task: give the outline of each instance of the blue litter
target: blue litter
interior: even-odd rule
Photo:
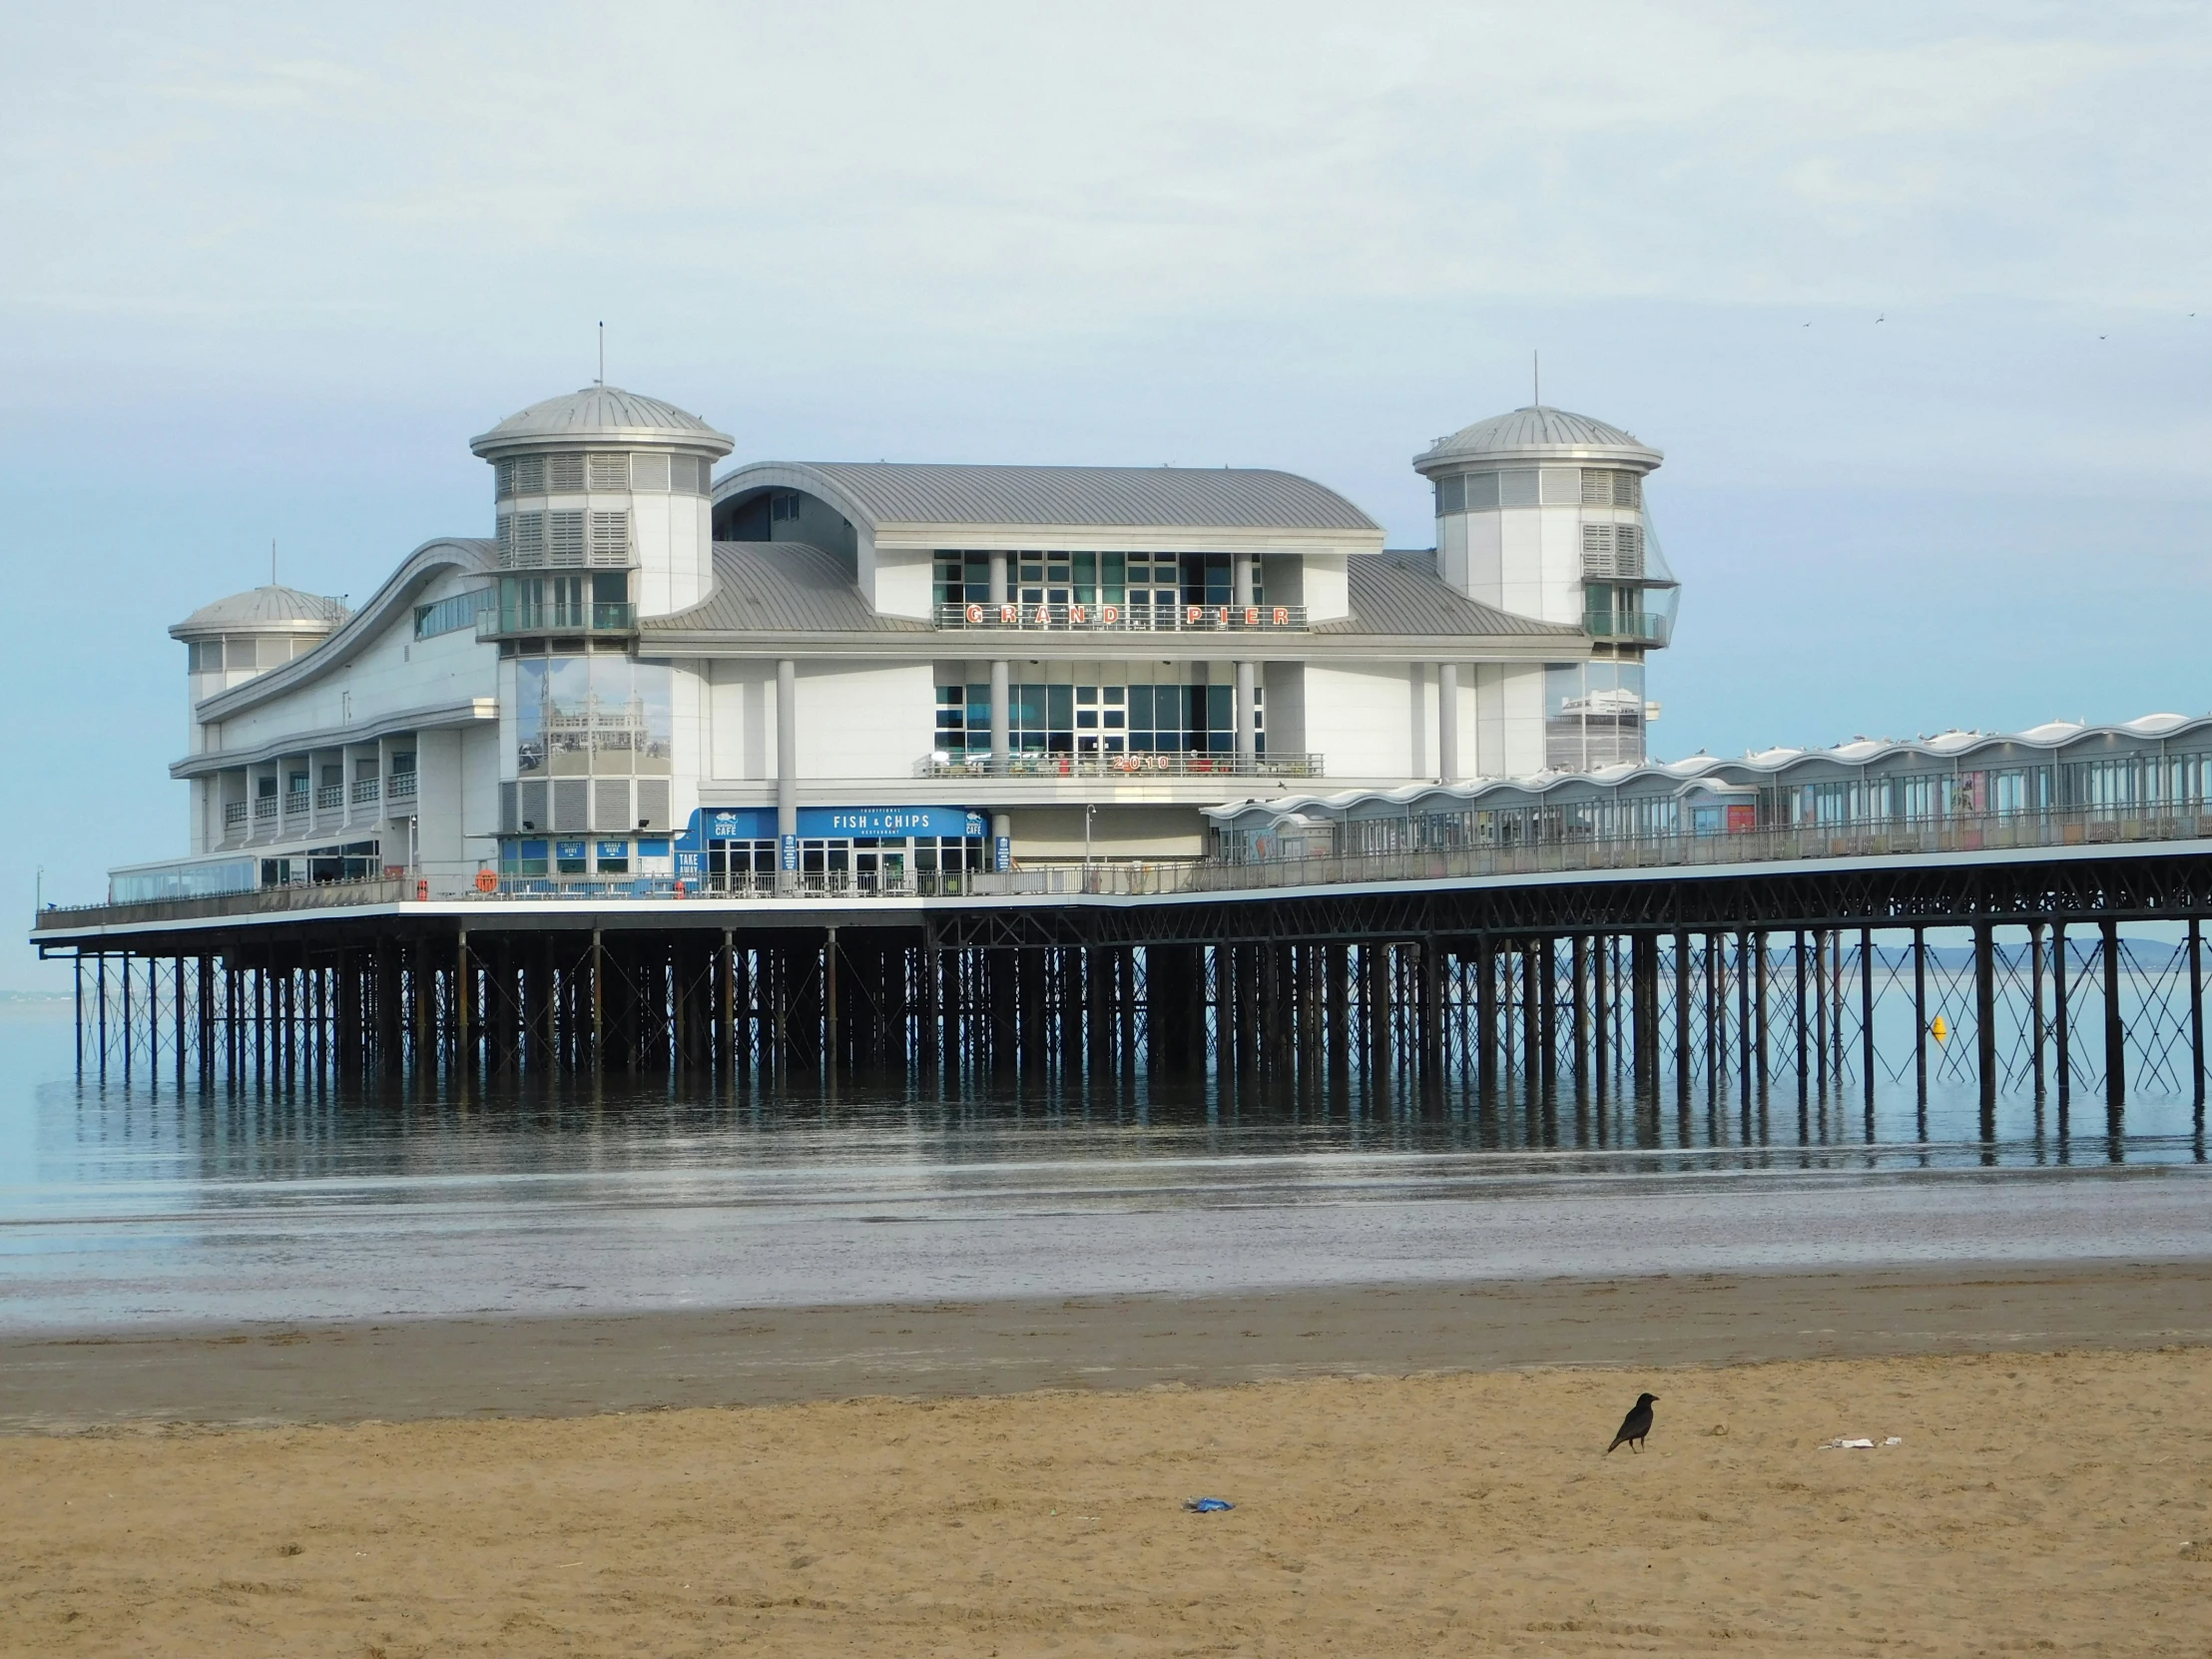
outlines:
[[[1202,1497],[1188,1500],[1183,1504],[1186,1510],[1202,1513],[1218,1512],[1232,1510],[1235,1506],[1232,1502],[1214,1497]]]

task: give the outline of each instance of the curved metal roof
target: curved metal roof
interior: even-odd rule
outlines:
[[[568,394],[545,399],[507,417],[490,430],[470,440],[471,450],[481,456],[544,444],[601,441],[663,445],[674,444],[711,451],[717,457],[729,453],[735,442],[700,417],[664,401],[616,387],[595,384]]]
[[[280,632],[327,631],[341,625],[351,613],[339,599],[315,595],[281,585],[265,585],[206,604],[169,630],[171,636],[182,639],[193,635],[262,631]]]
[[[1656,468],[1663,460],[1662,452],[1645,444],[1625,430],[1584,415],[1544,405],[1531,405],[1480,420],[1438,440],[1413,460],[1414,467],[1425,474],[1454,463],[1498,459],[1600,459],[1620,461],[1646,469]]]
[[[648,636],[662,632],[791,635],[873,633],[932,633],[928,622],[877,615],[858,593],[849,561],[811,544],[794,542],[721,542],[713,545],[714,586],[706,598],[686,610],[641,620],[641,631]]]
[[[1269,816],[1309,813],[1344,816],[1364,807],[1410,807],[1414,802],[1464,805],[1492,795],[1538,796],[1576,784],[1617,791],[1636,783],[1676,786],[1671,794],[1710,784],[1755,783],[1816,762],[1860,770],[1882,761],[1914,757],[1952,762],[1980,750],[2010,746],[2056,753],[2085,742],[2090,748],[2160,740],[2184,731],[2212,732],[2212,717],[2154,714],[2126,722],[2095,726],[2055,721],[2013,735],[1955,731],[1908,741],[1856,739],[1832,749],[1777,748],[1734,759],[1700,755],[1678,761],[1615,765],[1584,773],[1546,771],[1523,777],[1488,779],[1453,785],[1418,783],[1386,791],[1350,791],[1327,795],[1297,795],[1232,803],[1203,810],[1217,824],[1254,812]]]
[[[1434,553],[1389,551],[1381,554],[1356,556],[1346,561],[1350,617],[1316,625],[1316,635],[1512,636],[1559,636],[1582,640],[1582,629],[1514,614],[1474,601],[1448,585],[1437,570]]]
[[[871,528],[885,524],[1270,529],[1379,535],[1381,527],[1351,501],[1309,478],[1273,469],[762,462],[741,468],[716,484],[717,502],[761,488],[798,488],[815,494]]]

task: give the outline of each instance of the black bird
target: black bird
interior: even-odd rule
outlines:
[[[1607,1448],[1607,1454],[1624,1442],[1630,1443],[1632,1452],[1639,1450],[1654,1421],[1652,1407],[1658,1396],[1645,1392],[1640,1394],[1635,1404],[1627,1414],[1614,1438]]]

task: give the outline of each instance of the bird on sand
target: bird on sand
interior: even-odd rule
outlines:
[[[1637,1401],[1624,1418],[1619,1430],[1607,1448],[1607,1454],[1624,1442],[1630,1443],[1632,1452],[1638,1451],[1653,1424],[1653,1405],[1658,1397],[1645,1391],[1639,1394]]]

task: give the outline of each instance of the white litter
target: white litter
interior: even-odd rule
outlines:
[[[1839,1437],[1824,1443],[1821,1449],[1873,1449],[1876,1443],[1873,1439],[1861,1437]]]
[[[1893,1446],[1904,1443],[1902,1437],[1893,1435],[1886,1438],[1884,1442],[1884,1446]]]

